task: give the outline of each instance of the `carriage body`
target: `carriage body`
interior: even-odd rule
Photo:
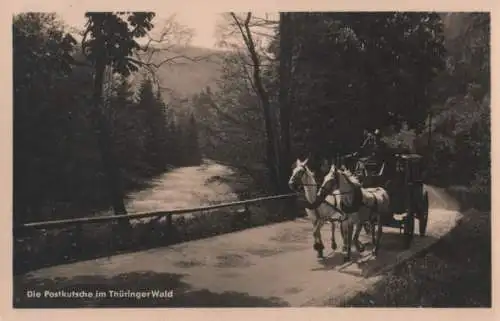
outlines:
[[[379,164],[369,159],[362,159],[358,160],[355,170],[360,174],[359,176],[364,188],[375,187],[382,187],[386,189],[389,195],[393,215],[388,217],[383,221],[384,226],[398,228],[403,232],[406,237],[407,246],[410,245],[414,235],[415,221],[418,220],[419,224],[419,235],[425,235],[428,218],[428,195],[424,188],[424,179],[423,156],[416,154],[393,154],[391,158],[385,160],[384,164]]]

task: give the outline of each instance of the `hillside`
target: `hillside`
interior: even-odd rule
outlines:
[[[221,161],[238,162],[240,158],[250,159],[247,154],[258,155],[260,159],[264,149],[262,133],[249,132],[245,126],[232,124],[211,109],[209,104],[202,104],[194,107],[190,97],[209,86],[213,89],[217,88],[217,79],[221,76],[222,58],[228,52],[213,50],[205,48],[188,47],[175,49],[175,52],[159,53],[155,58],[156,62],[178,55],[184,55],[188,57],[207,57],[205,59],[195,62],[184,59],[175,64],[165,65],[159,69],[159,77],[163,87],[170,89],[161,91],[166,102],[170,102],[177,115],[181,116],[194,108],[199,122],[199,131],[200,141],[203,150],[206,155]],[[448,51],[448,55],[453,52],[457,53],[457,48],[461,48],[462,42],[461,38],[471,27],[471,19],[469,15],[462,13],[440,13],[444,26],[445,45]],[[398,142],[404,141],[408,145],[414,145],[409,143],[414,137],[413,133],[404,132],[397,135],[393,139]],[[246,114],[247,110],[256,107],[256,113],[260,111],[257,106],[240,106],[235,113],[236,106],[231,106],[230,114]],[[437,110],[434,116],[434,126],[445,115],[440,115]],[[255,143],[255,147],[249,148],[250,142]],[[255,163],[256,159],[252,159],[251,163]],[[427,142],[424,136],[423,141]]]
[[[226,52],[206,48],[194,47],[182,47],[167,51],[158,52],[153,55],[153,63],[159,63],[167,59],[171,59],[177,57],[174,62],[164,64],[157,70],[157,76],[160,81],[163,88],[162,95],[166,101],[170,101],[173,97],[188,98],[194,94],[198,93],[208,86],[215,88],[216,82],[220,75],[221,58]],[[137,85],[139,79],[144,76],[139,74],[131,81]]]

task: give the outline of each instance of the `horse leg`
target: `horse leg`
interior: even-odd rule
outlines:
[[[314,243],[313,247],[314,249],[317,253],[317,258],[323,258],[323,251],[324,247],[321,236],[321,228],[325,222],[321,219],[317,219],[315,223],[314,224],[313,233],[314,239]]]
[[[376,240],[375,245],[373,251],[373,255],[376,256],[377,256],[380,243],[380,241],[382,234],[382,215],[379,213],[378,212],[377,219],[377,226],[378,224]]]
[[[346,254],[344,258],[344,262],[350,261],[351,257],[352,238],[353,236],[353,224],[350,218],[347,221],[347,232],[345,236],[347,241],[347,250]]]
[[[376,229],[375,231],[376,223],[376,218],[374,218],[371,214],[370,218],[371,230],[372,241],[372,245],[375,246],[376,242]]]
[[[335,221],[333,220],[330,221],[331,225],[331,247],[334,252],[337,248],[338,247],[335,239]]]
[[[341,236],[343,243],[342,251],[345,252],[347,252],[348,247],[348,243],[346,235],[347,231],[346,232],[348,222],[346,221],[348,220],[344,220],[340,222],[340,228]]]
[[[353,240],[357,251],[360,253],[364,252],[365,248],[363,244],[359,241],[359,237],[363,227],[363,223],[360,219],[360,221],[358,221],[356,225],[356,229],[354,232]]]

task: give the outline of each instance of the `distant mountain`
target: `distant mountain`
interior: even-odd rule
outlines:
[[[161,83],[161,86],[167,89],[162,90],[162,96],[166,101],[170,101],[173,97],[184,98],[188,98],[209,86],[216,89],[216,83],[221,74],[222,57],[228,53],[224,51],[197,47],[179,47],[166,51],[160,51],[153,54],[153,63],[159,63],[166,60],[173,59],[162,65],[157,71],[157,76]],[[135,85],[144,75],[136,74],[132,81]]]

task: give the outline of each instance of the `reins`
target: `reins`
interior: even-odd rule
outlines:
[[[333,220],[342,222],[346,220],[348,216],[346,212],[337,206],[339,205],[335,197],[335,205],[330,203],[325,200],[322,203],[328,206],[329,206],[342,215],[342,218],[339,220]],[[346,195],[352,193],[350,192],[345,192],[341,193],[337,192],[333,192],[328,195],[336,196],[334,195]],[[313,184],[307,184],[301,183],[302,187],[308,186],[317,187],[315,188],[320,188],[317,183]],[[318,211],[318,208],[314,208],[316,209],[312,209],[317,217],[321,217]],[[305,167],[306,171],[308,171],[307,167],[306,169]]]
[[[349,205],[345,211],[348,212],[352,213],[353,212],[357,212],[359,209],[363,204],[362,192],[361,187],[356,184],[351,180],[351,176],[347,175],[349,174],[344,173],[344,178],[350,186],[352,190],[353,191],[349,192],[353,194],[352,204]]]
[[[339,193],[333,192],[330,194],[328,195],[346,195],[351,193],[353,192],[347,192]],[[318,187],[318,185],[316,184],[300,184],[303,186],[313,186]]]

